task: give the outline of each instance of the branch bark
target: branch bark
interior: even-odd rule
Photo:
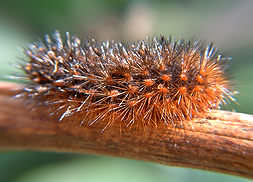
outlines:
[[[45,107],[40,110],[40,112],[31,112],[24,104],[21,100],[11,98],[22,85],[1,82],[0,85],[0,150],[6,150],[13,149],[49,151],[86,153],[108,155],[133,159],[150,161],[167,165],[195,168],[219,172],[236,175],[253,179],[253,116],[245,114],[225,111],[213,111],[207,114],[206,118],[199,118],[189,121],[184,121],[184,128],[178,128],[173,127],[163,128],[146,128],[142,134],[135,130],[123,131],[118,127],[113,125],[110,129],[101,134],[102,128],[98,125],[87,127],[83,127],[73,119],[65,121],[61,123],[55,119],[48,117]]]

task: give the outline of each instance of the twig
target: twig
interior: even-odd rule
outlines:
[[[213,111],[207,114],[206,118],[196,119],[189,121],[184,121],[184,128],[178,128],[173,127],[152,129],[147,128],[143,134],[134,130],[130,130],[122,133],[118,127],[114,124],[107,132],[101,133],[102,128],[98,125],[90,127],[83,127],[76,121],[72,117],[72,121],[68,120],[61,123],[54,119],[47,116],[45,109],[41,109],[40,112],[32,112],[27,109],[21,100],[14,99],[11,97],[21,85],[6,83],[1,82],[0,85],[0,147],[2,150],[13,149],[25,149],[45,151],[88,153],[95,154],[101,154],[149,161],[170,165],[202,169],[253,178],[253,115],[223,111]]]

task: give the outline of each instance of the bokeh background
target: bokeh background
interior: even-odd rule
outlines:
[[[154,1],[148,0],[94,0],[90,1],[78,0],[0,0],[0,80],[11,81],[6,76],[15,73],[15,64],[23,55],[22,49],[31,42],[37,40],[47,33],[51,33],[56,29],[62,32],[68,31],[82,38],[95,37],[99,40],[111,39],[118,40],[131,40],[142,39],[149,35],[171,35],[176,38],[190,39],[194,38],[213,42],[225,55],[233,58],[230,63],[229,73],[235,89],[240,93],[236,96],[239,104],[232,104],[229,108],[240,112],[253,113],[252,77],[253,55],[253,1],[249,0],[158,0]],[[194,182],[228,181],[245,182],[250,180],[204,171],[171,167],[139,161],[99,156],[38,152],[0,152],[0,182],[94,182],[98,181],[109,182],[117,181],[126,182],[152,181],[159,182],[169,181],[179,182],[196,181]]]

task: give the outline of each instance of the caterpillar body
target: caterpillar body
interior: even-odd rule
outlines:
[[[43,105],[54,108],[51,112],[61,121],[68,117],[74,116],[84,125],[92,125],[102,121],[105,128],[117,123],[124,127],[156,127],[160,125],[169,126],[167,125],[181,126],[183,121],[202,115],[212,109],[216,109],[234,98],[229,80],[225,77],[225,67],[227,58],[223,57],[212,44],[206,46],[200,41],[187,41],[181,40],[177,41],[163,36],[156,38],[129,43],[109,41],[98,41],[91,39],[81,42],[79,38],[72,36],[67,32],[63,39],[59,32],[55,32],[52,36],[46,35],[44,40],[30,45],[25,51],[26,59],[21,65],[26,77],[29,81],[22,92],[23,96]]]

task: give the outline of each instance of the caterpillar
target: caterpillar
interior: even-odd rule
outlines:
[[[51,109],[51,114],[57,117],[60,122],[69,116],[79,120],[80,124],[89,126],[99,123],[104,123],[104,129],[118,123],[121,127],[130,128],[152,127],[173,125],[180,127],[184,121],[203,115],[213,109],[217,109],[235,98],[229,81],[226,76],[225,69],[228,58],[223,56],[212,44],[206,45],[200,41],[176,40],[162,36],[134,42],[97,41],[93,38],[83,41],[67,32],[63,37],[57,30],[52,36],[46,35],[44,40],[33,43],[25,50],[26,59],[20,64],[25,76],[29,80],[22,91],[21,95],[29,100],[46,106]]]

